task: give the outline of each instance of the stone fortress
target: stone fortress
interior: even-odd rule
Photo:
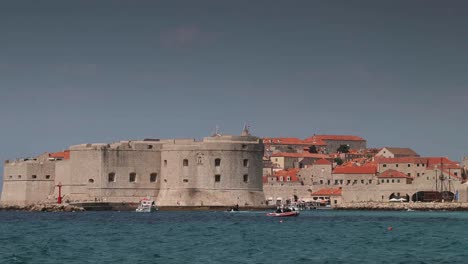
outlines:
[[[262,160],[264,147],[261,139],[250,135],[245,127],[241,136],[233,136],[216,134],[199,141],[192,139],[171,139],[167,140],[149,139],[138,141],[122,141],[110,144],[88,144],[76,145],[61,153],[45,153],[35,158],[10,161],[5,161],[3,188],[1,199],[2,204],[26,205],[41,202],[56,202],[60,184],[63,201],[73,203],[95,202],[108,203],[138,203],[143,197],[151,197],[161,206],[230,206],[234,205],[260,207],[265,204],[262,182]]]

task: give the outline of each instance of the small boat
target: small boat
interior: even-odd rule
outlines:
[[[300,213],[297,211],[292,211],[288,212],[283,212],[279,213],[275,212],[265,214],[268,216],[275,217],[287,217],[298,216]]]
[[[286,217],[297,216],[300,214],[298,210],[297,210],[293,207],[288,207],[284,208],[281,206],[280,208],[276,208],[278,209],[274,212],[269,213],[265,214],[268,216],[277,217]]]
[[[235,206],[234,206],[227,210],[229,212],[238,212],[239,210],[239,206],[237,205]]]
[[[136,212],[150,212],[157,211],[158,209],[156,206],[154,201],[148,198],[143,198],[140,202],[140,204],[136,210]]]

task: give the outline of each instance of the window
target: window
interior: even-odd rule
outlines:
[[[409,164],[406,166],[411,167],[411,165]]]
[[[343,180],[340,180],[340,184],[343,184]]]
[[[157,178],[157,173],[151,173],[150,176],[150,182],[156,182]]]
[[[94,178],[93,180],[92,178],[87,181],[90,183],[94,183]]]
[[[335,180],[335,183],[333,184],[338,185],[339,184],[339,180]]]
[[[323,180],[320,180],[320,184],[323,184]]]
[[[244,182],[248,182],[248,174],[244,174],[243,176],[243,180]]]
[[[392,179],[392,183],[394,183],[394,179]]]
[[[108,174],[108,182],[115,182],[116,180],[115,175],[116,174],[112,172]]]
[[[136,173],[133,172],[129,174],[129,182],[136,182]]]
[[[411,176],[411,173],[407,173],[407,176]]]
[[[383,164],[383,167],[387,167],[387,165],[385,164]]]
[[[218,174],[216,175],[215,176],[215,182],[220,182],[221,177],[222,176]]]
[[[278,158],[275,158],[275,162],[278,162]]]
[[[387,183],[389,183],[389,179],[387,179]]]
[[[20,175],[18,175],[18,179],[21,179],[22,176]]]
[[[248,167],[249,165],[249,160],[248,159],[244,159],[243,161],[243,165],[244,167]]]
[[[291,182],[291,179],[289,175],[287,178],[288,183],[290,180]]]
[[[327,185],[330,185],[330,180],[327,180]]]
[[[400,179],[398,179],[397,182],[400,183]]]
[[[242,149],[246,149],[247,147],[247,145],[246,144],[242,144]]]
[[[384,183],[386,181],[383,179],[382,178],[381,183]]]
[[[186,183],[190,180],[187,179],[183,179],[183,182]]]
[[[148,147],[147,145],[148,149],[152,149],[153,147],[153,145],[148,145]]]
[[[189,163],[188,160],[189,159],[184,159],[183,162],[183,166],[186,167],[187,167]]]
[[[372,184],[372,180],[369,180],[369,184]]]
[[[37,175],[32,175],[32,179],[36,179],[37,177]]]
[[[348,186],[351,182],[351,180],[347,180],[347,181]]]
[[[454,175],[457,176],[458,176],[458,172],[454,172]]]
[[[167,160],[164,160],[164,166],[167,166]]]
[[[418,178],[420,175],[420,173],[417,173]]]
[[[282,175],[280,178],[281,183],[283,180],[284,182],[284,179]]]
[[[426,166],[424,165],[426,164],[422,164],[422,167]]]
[[[364,180],[361,180],[361,184],[364,184]]]
[[[11,175],[8,177],[11,179],[14,177]]]
[[[398,164],[394,165],[397,167],[400,165]]]
[[[421,166],[419,165],[421,164],[417,163],[417,167]]]
[[[218,158],[216,159],[215,160],[215,167],[220,167],[221,161],[222,160]]]
[[[47,179],[50,179],[50,175],[45,175],[46,180]]]

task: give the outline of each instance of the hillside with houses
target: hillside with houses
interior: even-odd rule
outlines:
[[[334,206],[344,203],[369,202],[394,202],[468,201],[468,187],[466,169],[468,165],[468,158],[464,159],[461,163],[444,157],[422,157],[414,149],[403,147],[394,147],[368,148],[366,139],[352,135],[314,135],[306,139],[292,138],[263,138],[265,149],[263,161],[263,184],[265,194],[268,204],[274,204],[294,202],[312,203]]]

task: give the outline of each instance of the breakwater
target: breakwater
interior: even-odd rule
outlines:
[[[21,205],[0,205],[0,211],[20,211],[41,212],[78,212],[85,211],[83,207],[67,204],[53,204],[37,203],[39,204]]]
[[[339,210],[357,210],[396,211],[406,211],[410,210],[421,211],[468,211],[468,203],[452,202],[413,202],[408,203],[404,202],[403,203],[395,202],[354,202],[352,203],[344,203],[340,205],[335,206],[334,209]]]

